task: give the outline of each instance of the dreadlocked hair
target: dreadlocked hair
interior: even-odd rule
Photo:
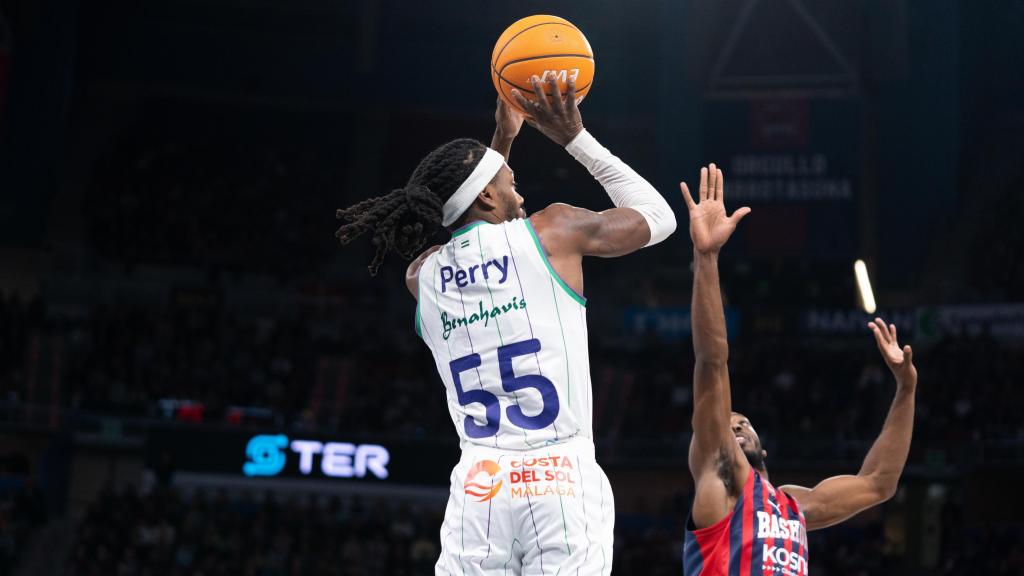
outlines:
[[[432,236],[442,228],[443,205],[469,176],[484,155],[487,146],[477,140],[464,138],[451,141],[430,152],[418,165],[405,186],[385,195],[368,199],[347,208],[337,210],[337,218],[347,222],[335,232],[342,245],[346,245],[366,233],[371,231],[375,254],[368,268],[371,275],[376,275],[388,251],[393,250],[408,260],[414,258]]]

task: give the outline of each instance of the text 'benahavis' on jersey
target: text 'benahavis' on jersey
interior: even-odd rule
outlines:
[[[456,231],[449,242],[425,260],[419,272],[419,299],[416,318],[416,331],[430,348],[446,389],[448,408],[464,449],[467,444],[514,450],[528,450],[578,437],[592,438],[592,406],[585,299],[563,282],[552,268],[529,219],[518,219],[500,224],[473,222]]]
[[[741,496],[737,501],[732,513],[714,525],[697,530],[688,518],[683,555],[684,576],[808,576],[808,555],[806,521],[795,499],[773,486],[752,467]]]

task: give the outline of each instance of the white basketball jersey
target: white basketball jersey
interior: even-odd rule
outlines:
[[[455,232],[449,242],[425,260],[420,270],[416,329],[430,349],[446,389],[449,411],[462,442],[505,449],[526,450],[578,437],[592,438],[592,402],[585,307],[586,301],[565,284],[552,269],[531,222],[519,219],[501,224],[474,222]]]

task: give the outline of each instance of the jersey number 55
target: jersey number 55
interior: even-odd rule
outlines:
[[[510,422],[516,426],[528,430],[536,430],[549,426],[557,418],[560,406],[555,385],[546,377],[536,374],[516,376],[513,370],[512,363],[513,358],[538,352],[542,349],[540,341],[534,338],[502,346],[497,350],[498,364],[503,389],[510,393],[529,388],[539,390],[544,405],[540,413],[533,416],[526,415],[518,405],[508,407],[505,412]],[[469,438],[484,438],[496,435],[499,429],[501,417],[501,407],[497,396],[482,389],[464,391],[461,380],[461,373],[480,367],[482,362],[479,354],[475,353],[451,361],[450,365],[454,385],[460,405],[481,404],[486,408],[486,420],[483,425],[477,424],[472,416],[466,416],[464,423],[466,433]]]

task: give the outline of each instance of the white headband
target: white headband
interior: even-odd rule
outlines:
[[[505,163],[503,155],[488,147],[477,165],[469,176],[444,204],[442,225],[448,226],[452,224],[471,206],[479,194]]]

